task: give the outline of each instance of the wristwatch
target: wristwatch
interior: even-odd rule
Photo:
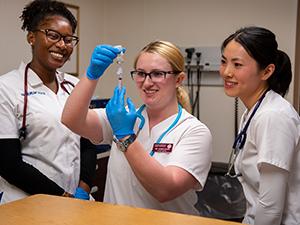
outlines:
[[[130,144],[134,142],[136,138],[136,135],[135,134],[131,134],[128,138],[122,141],[121,141],[114,137],[113,140],[116,144],[119,150],[123,152],[127,152],[126,151]]]

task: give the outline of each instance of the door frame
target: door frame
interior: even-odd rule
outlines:
[[[298,112],[300,114],[300,72],[300,0],[298,0],[297,5],[297,16],[296,35],[295,57],[295,61],[294,82],[294,89],[293,104],[295,108]]]

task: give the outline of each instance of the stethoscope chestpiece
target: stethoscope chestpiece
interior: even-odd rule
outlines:
[[[27,131],[26,127],[21,127],[19,130],[19,139],[21,140],[25,140],[27,135]]]

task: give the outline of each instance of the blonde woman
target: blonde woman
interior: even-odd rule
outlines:
[[[134,63],[134,69],[131,73],[132,78],[136,85],[139,94],[144,104],[137,111],[131,99],[127,97],[127,108],[124,100],[125,88],[116,88],[113,95],[106,108],[98,111],[87,109],[99,77],[110,64],[119,52],[115,47],[105,45],[96,47],[86,77],[83,77],[72,93],[63,112],[62,122],[75,132],[88,138],[96,143],[112,143],[105,190],[104,201],[117,204],[123,204],[140,207],[171,211],[190,214],[199,214],[194,206],[197,200],[196,190],[201,190],[204,185],[211,165],[212,145],[211,133],[207,127],[183,108],[186,104],[186,95],[181,87],[182,83],[185,78],[184,67],[184,58],[177,47],[170,42],[162,41],[154,41],[143,48],[138,55]],[[96,67],[99,71],[91,73]]]

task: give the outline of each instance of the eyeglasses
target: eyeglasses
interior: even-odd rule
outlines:
[[[130,73],[133,80],[137,82],[144,82],[148,75],[152,82],[159,82],[163,81],[166,77],[167,74],[177,74],[181,72],[179,71],[153,71],[149,73],[148,73],[141,71],[131,71]]]
[[[62,38],[66,46],[72,47],[76,46],[79,41],[79,38],[76,36],[67,35],[63,35],[56,31],[49,29],[44,29],[46,30],[40,29],[36,29],[38,30],[34,30],[41,32],[45,34],[48,41],[55,43],[59,42]]]

